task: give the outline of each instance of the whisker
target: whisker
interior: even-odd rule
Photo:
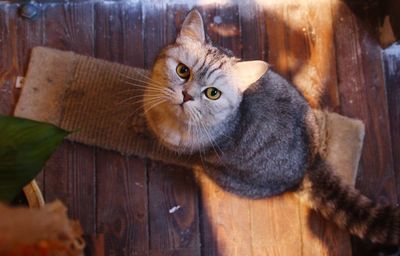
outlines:
[[[128,77],[130,78],[120,79],[125,83],[130,83],[132,81],[140,82],[144,84],[150,84],[155,86],[156,87],[162,88],[166,86],[156,81],[150,79],[144,80],[140,78],[136,77]]]
[[[139,82],[144,84],[139,84],[130,82],[126,82],[124,83],[138,88],[149,89],[160,90],[164,90],[167,88],[163,87],[160,87],[156,86],[153,84],[148,83],[144,83],[140,81]]]
[[[151,79],[151,77],[144,75],[143,74],[139,72],[135,72],[135,76],[131,76],[123,73],[121,72],[119,72],[121,76],[127,79],[131,79],[129,80],[135,79],[136,76],[140,76],[142,79],[146,79],[147,80],[155,83],[161,86],[162,86],[162,85],[158,83],[158,82],[153,79]]]
[[[146,99],[144,99],[143,95],[137,95],[135,96],[129,97],[117,103],[117,105],[120,105],[126,103],[135,103],[144,102],[145,100],[158,99],[169,99],[162,95],[151,95],[146,97]],[[139,100],[136,100],[135,99],[139,98]],[[134,100],[136,101],[130,102],[133,100]]]
[[[220,135],[225,137],[231,140],[233,140],[233,138],[229,136],[222,133]],[[205,106],[211,113],[213,110],[209,105],[205,105]]]
[[[122,121],[121,119],[120,125],[121,125],[127,121],[129,119],[137,115],[141,115],[139,114],[140,112],[142,116],[144,114],[144,110],[146,106],[153,104],[151,108],[152,108],[166,101],[165,99],[160,101],[159,99],[154,99],[150,100],[136,109],[135,110],[135,111],[130,114],[125,118]],[[150,110],[149,108],[148,110]]]
[[[218,145],[213,139],[208,128],[202,123],[204,122],[199,122],[201,126],[208,138],[214,151],[215,152],[217,157],[219,158],[220,162],[222,162],[222,161],[221,157],[217,151],[217,149],[219,150],[222,155],[223,153],[221,149],[220,149]],[[196,109],[195,109],[198,115],[200,114],[198,110]]]
[[[139,72],[136,72],[136,75],[138,75],[142,77],[143,78],[147,79],[151,81],[156,81],[150,77],[152,76],[147,76]]]
[[[152,109],[160,104],[161,104],[167,101],[168,100],[161,100],[163,101],[154,104],[147,109],[145,110],[145,114],[146,113]]]

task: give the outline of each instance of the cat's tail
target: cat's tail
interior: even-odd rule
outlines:
[[[323,215],[327,219],[337,224],[340,228],[348,230],[351,234],[363,239],[367,239],[375,243],[390,245],[400,245],[400,211],[399,207],[391,206],[383,206],[376,203],[361,194],[358,190],[346,185],[332,172],[331,168],[321,157],[317,156],[312,166],[305,176],[302,183],[297,192],[301,199],[312,208]]]

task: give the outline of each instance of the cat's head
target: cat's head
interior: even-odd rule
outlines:
[[[164,48],[158,57],[153,68],[151,78],[151,84],[146,88],[144,96],[144,109],[148,125],[163,144],[173,150],[187,153],[200,150],[207,147],[213,146],[214,141],[228,129],[233,116],[237,113],[244,91],[261,77],[268,70],[268,63],[261,61],[241,61],[207,42],[202,17],[198,11],[193,10],[186,17],[175,43]]]

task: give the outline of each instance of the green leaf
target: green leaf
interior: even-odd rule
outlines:
[[[10,202],[16,197],[23,187],[33,179],[41,170],[47,160],[55,149],[59,146],[62,140],[70,133],[53,125],[30,120],[0,115],[0,201],[5,201]]]

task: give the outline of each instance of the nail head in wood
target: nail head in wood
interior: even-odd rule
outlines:
[[[32,21],[36,20],[39,16],[39,9],[37,5],[32,3],[26,3],[28,4],[23,4],[20,8],[19,12],[20,16],[21,16]]]

